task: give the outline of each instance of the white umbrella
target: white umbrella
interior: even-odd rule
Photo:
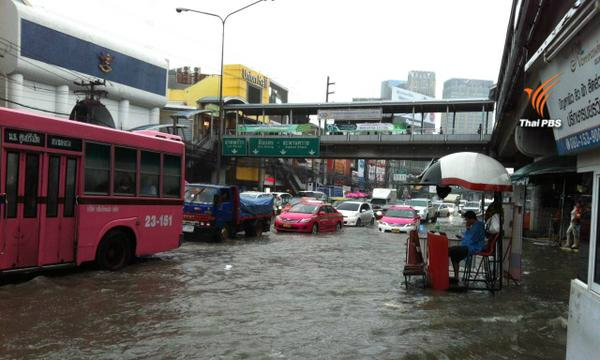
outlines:
[[[510,176],[503,165],[496,160],[486,155],[472,152],[460,152],[445,156],[432,163],[421,175],[421,183],[426,184],[433,184],[446,187],[451,185],[460,186],[467,189],[477,191],[506,192],[512,192],[512,186],[510,180]]]

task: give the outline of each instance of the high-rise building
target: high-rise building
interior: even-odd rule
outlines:
[[[469,134],[477,134],[480,127],[482,131],[489,134],[493,128],[493,117],[489,116],[487,125],[487,133],[485,127],[486,125],[486,114],[479,112],[471,112],[469,113],[457,113],[455,119],[453,119],[454,114],[442,114],[441,123],[441,127],[444,133]],[[490,89],[493,85],[493,81],[487,80],[466,79],[454,78],[444,82],[443,91],[443,98],[446,99],[488,99]]]
[[[392,92],[393,88],[399,88],[406,89],[407,81],[405,80],[386,80],[381,82],[381,94],[380,98],[383,100],[390,100],[392,97]]]
[[[412,70],[414,71],[409,71],[408,76],[407,82],[406,89],[434,98],[435,96],[435,72],[425,71],[416,71]]]

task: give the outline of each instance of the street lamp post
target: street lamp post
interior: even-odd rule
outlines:
[[[223,108],[224,104],[223,97],[223,87],[224,65],[224,47],[225,25],[228,18],[232,15],[259,3],[268,0],[258,0],[234,11],[223,17],[217,14],[181,7],[176,8],[177,13],[186,12],[192,12],[212,16],[217,18],[221,21],[222,25],[221,57],[220,68],[219,93],[219,127],[218,138],[219,142],[217,152],[217,175],[216,179],[218,184],[222,184],[221,172],[222,162],[222,139],[225,134],[224,112]]]

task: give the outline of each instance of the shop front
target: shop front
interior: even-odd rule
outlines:
[[[542,118],[546,120],[560,120],[560,125],[553,128],[558,156],[576,156],[576,172],[580,177],[575,190],[591,196],[581,196],[571,202],[581,201],[581,220],[574,222],[580,238],[578,273],[572,281],[569,305],[568,336],[567,341],[567,359],[589,359],[596,358],[600,352],[600,344],[597,340],[597,335],[600,331],[600,232],[598,225],[600,206],[599,198],[600,190],[600,18],[597,2],[587,2],[565,17],[539,51],[538,67],[541,84],[538,91],[533,92],[531,102],[540,116],[544,114],[544,101],[547,106],[548,116]],[[540,97],[538,102],[536,96]]]

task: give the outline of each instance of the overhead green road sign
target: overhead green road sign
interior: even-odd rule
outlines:
[[[306,158],[311,157],[320,157],[320,139],[317,137],[287,137],[285,138],[249,138],[248,145],[248,155],[255,157],[302,157]]]
[[[247,156],[247,147],[246,143],[247,143],[246,139],[242,137],[224,137],[222,145],[223,146],[222,151],[223,156]]]

